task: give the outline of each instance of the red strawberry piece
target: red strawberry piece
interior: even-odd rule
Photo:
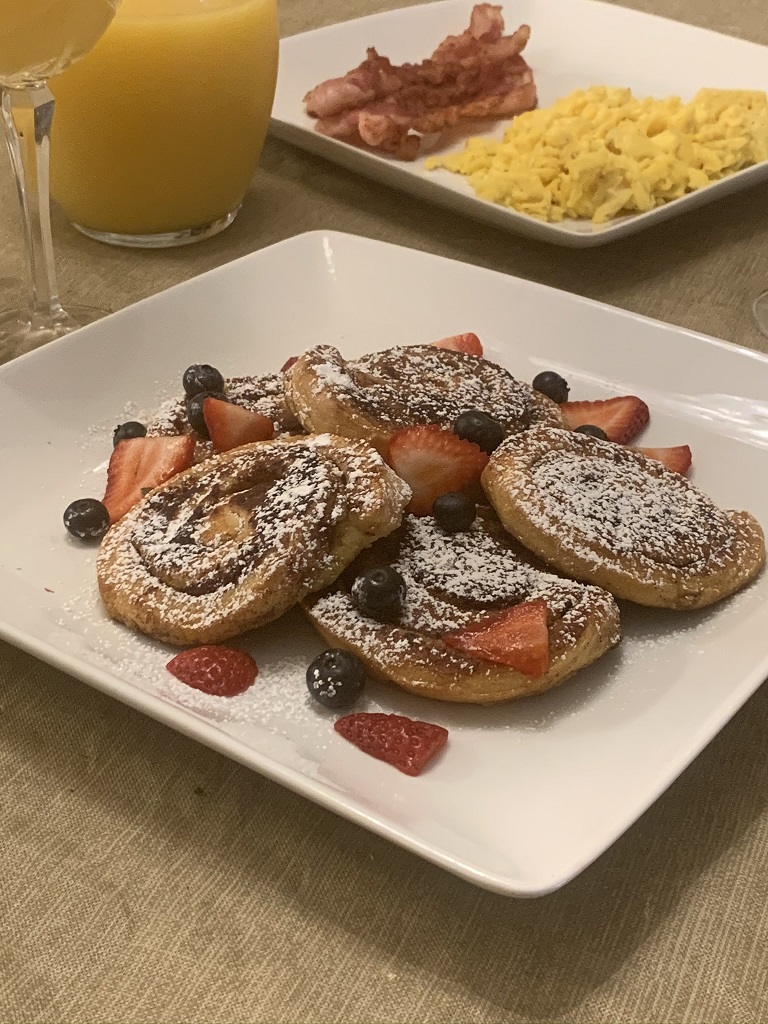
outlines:
[[[682,475],[686,475],[692,466],[692,454],[688,445],[674,447],[658,448],[649,448],[637,447],[632,449],[652,459],[660,461],[669,469]]]
[[[108,466],[106,491],[102,500],[110,515],[110,523],[114,524],[152,489],[164,483],[180,472],[192,466],[195,444],[193,436],[178,436],[138,437],[120,441],[113,450]]]
[[[542,675],[549,667],[549,638],[547,626],[547,604],[542,598],[523,602],[498,614],[444,636],[442,641],[447,645],[485,660],[507,665],[526,675],[534,677]]]
[[[477,481],[488,460],[488,455],[476,444],[461,438],[451,430],[445,430],[436,425],[421,425],[401,429],[391,439],[388,452],[388,462],[395,472],[409,484],[413,493],[409,511],[417,515],[426,515],[430,513],[435,499],[443,493],[463,490]]]
[[[221,399],[210,397],[203,401],[203,414],[215,452],[220,453],[245,444],[273,439],[274,435],[274,423],[269,417]]]
[[[484,355],[482,343],[476,334],[472,333],[465,333],[447,337],[431,344],[433,347],[455,351],[474,356],[481,357]]]
[[[448,730],[434,724],[394,714],[372,713],[355,713],[338,719],[334,724],[335,731],[366,753],[393,766],[409,776],[418,776],[429,761],[447,743]]]
[[[223,646],[213,645],[204,645],[182,651],[169,661],[166,667],[169,672],[182,682],[193,688],[215,696],[231,697],[242,693],[252,685],[258,673],[258,665],[248,653]]]
[[[603,400],[560,403],[560,409],[570,429],[589,424],[602,428],[610,441],[622,444],[626,444],[633,440],[649,423],[649,409],[645,402],[635,396],[621,396]]]
[[[280,370],[281,373],[284,373],[299,360],[297,356],[290,356],[282,366]]]

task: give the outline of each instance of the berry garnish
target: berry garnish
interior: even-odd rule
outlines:
[[[608,440],[625,445],[633,440],[648,424],[650,416],[647,404],[636,396],[620,396],[604,400],[573,402],[566,402],[559,406],[567,424],[573,430],[580,426],[591,425],[600,427],[605,433]]]
[[[435,499],[432,509],[432,514],[438,526],[448,533],[462,532],[470,528],[476,517],[476,504],[466,495],[460,492],[448,492]]]
[[[209,398],[215,398],[221,401],[228,401],[223,392],[215,392],[203,391],[187,398],[185,405],[187,418],[190,426],[204,438],[209,439],[209,434],[208,427],[205,420],[203,408],[204,402]]]
[[[526,675],[533,677],[540,676],[547,670],[549,663],[549,639],[547,625],[547,604],[542,598],[523,602],[498,614],[492,615],[481,621],[443,636],[443,641],[447,646],[475,655],[480,659],[507,665]]]
[[[202,392],[223,393],[224,389],[224,378],[218,370],[209,364],[193,364],[184,371],[182,382],[185,393],[189,398]]]
[[[396,618],[401,610],[406,591],[406,583],[401,574],[390,566],[383,566],[371,570],[360,576],[354,582],[351,589],[351,599],[356,608],[364,615],[382,621],[386,621]]]
[[[252,685],[258,673],[258,665],[248,653],[223,646],[213,645],[204,645],[182,651],[167,663],[166,667],[169,672],[188,686],[214,696],[231,697],[242,693]]]
[[[432,343],[432,347],[459,352],[478,357],[483,357],[483,347],[477,335],[473,333],[465,333],[448,337]]]
[[[107,471],[107,483],[103,503],[107,508],[111,523],[115,523],[150,490],[162,484],[192,464],[195,445],[194,438],[188,435],[133,438],[119,442],[112,452]]]
[[[388,452],[388,462],[398,475],[408,483],[412,491],[412,498],[407,510],[416,515],[426,515],[431,512],[434,501],[440,494],[462,490],[479,481],[480,474],[487,463],[488,457],[476,444],[460,438],[452,431],[443,429],[435,425],[420,425],[399,430],[391,439]]]
[[[476,408],[462,413],[458,416],[453,426],[454,433],[461,438],[474,443],[488,455],[492,454],[504,439],[505,435],[502,425],[492,417]]]
[[[268,440],[274,437],[274,424],[272,420],[261,414],[244,408],[219,398],[208,397],[203,400],[203,415],[214,450],[218,453],[224,452],[245,444]]]
[[[533,389],[543,394],[555,402],[559,404],[567,401],[569,393],[569,386],[566,380],[559,374],[553,371],[543,371],[536,375],[532,382]]]
[[[122,424],[118,424],[113,433],[113,448],[122,440],[146,436],[147,430],[145,425],[137,421],[129,421]]]
[[[446,744],[448,732],[444,727],[394,714],[372,713],[356,713],[339,718],[334,724],[334,730],[365,753],[391,765],[409,776],[418,776],[430,760]]]
[[[287,372],[298,360],[298,356],[290,356],[285,362],[282,366],[280,370],[281,374]]]
[[[575,432],[581,433],[585,435],[594,437],[601,440],[608,440],[608,437],[606,433],[602,428],[592,424],[584,424],[575,428]]]
[[[667,468],[681,475],[686,475],[691,468],[692,458],[690,447],[686,445],[677,447],[657,448],[644,448],[640,447],[632,449],[650,458],[662,462]]]
[[[110,524],[109,512],[103,503],[94,498],[82,498],[74,501],[68,505],[64,512],[63,517],[64,524],[68,532],[73,536],[84,540],[99,539],[104,536]]]
[[[364,688],[364,671],[362,663],[352,654],[342,649],[327,649],[312,661],[306,671],[306,681],[309,692],[320,704],[330,708],[348,707],[358,699]]]

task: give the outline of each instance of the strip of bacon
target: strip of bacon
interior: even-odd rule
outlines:
[[[364,61],[347,75],[321,83],[304,97],[308,113],[318,119],[315,127],[319,133],[386,152],[401,159],[412,160],[418,155],[422,135],[438,132],[468,117],[510,117],[536,106],[536,91],[531,70],[521,55],[531,33],[527,24],[505,37],[500,6],[480,4],[473,9],[468,29],[443,41],[429,58],[421,63],[396,66],[371,47]]]

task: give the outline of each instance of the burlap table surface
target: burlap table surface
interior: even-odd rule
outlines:
[[[764,1022],[768,1018],[768,689],[759,691],[681,778],[609,852],[564,890],[537,901],[510,901],[465,883],[15,650],[0,643],[0,1024],[16,1022],[440,1022]],[[752,347],[765,348],[748,317],[751,298],[768,284],[768,193],[763,187],[602,250],[571,252],[523,241],[373,184],[271,140],[242,212],[231,230],[214,240],[174,252],[151,254],[109,249],[79,237],[59,216],[54,219],[61,288],[66,298],[116,308],[299,231],[331,226],[533,278]],[[766,0],[634,0],[643,9],[768,43]],[[282,14],[285,35],[399,4],[400,0],[284,0]],[[4,160],[1,174],[0,306],[16,301],[23,284],[13,188]],[[3,501],[13,501],[13,480],[4,480]]]

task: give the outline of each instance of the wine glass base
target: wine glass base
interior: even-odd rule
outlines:
[[[156,249],[177,247],[191,244],[212,237],[225,229],[232,223],[240,209],[241,203],[238,206],[220,219],[195,227],[178,231],[153,234],[132,234],[100,231],[72,222],[74,227],[80,232],[91,239],[115,246],[134,248]]]
[[[753,313],[758,328],[764,335],[768,336],[768,291],[761,293],[754,302],[753,307]]]
[[[44,320],[28,310],[9,310],[0,312],[0,364],[1,364],[70,333],[107,315],[108,311],[84,306],[70,306],[59,318],[52,322]]]

